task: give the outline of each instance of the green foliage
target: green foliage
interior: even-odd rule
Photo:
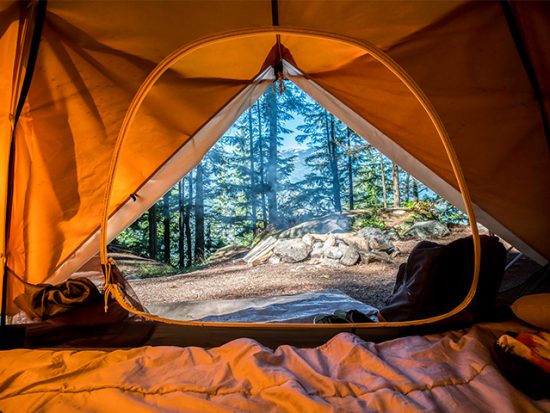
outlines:
[[[416,202],[412,201],[406,201],[402,203],[402,207],[411,208],[412,212],[406,222],[413,223],[418,221],[439,220],[438,213],[433,203],[426,201],[420,201]]]
[[[210,149],[201,162],[204,173],[205,259],[213,252],[227,245],[254,245],[277,228],[289,227],[310,219],[335,212],[337,197],[345,210],[353,197],[353,210],[366,209],[370,212],[358,216],[353,223],[355,231],[365,226],[386,229],[381,216],[385,195],[388,199],[394,191],[391,173],[392,162],[290,82],[285,82],[287,89],[282,95],[275,94],[271,88],[251,107],[244,113],[230,130]],[[465,223],[465,215],[402,170],[398,169],[402,206],[413,209],[409,221],[438,219],[448,223]],[[170,265],[179,265],[180,240],[183,236],[179,222],[188,215],[192,242],[191,253],[194,249],[195,224],[194,209],[196,189],[191,190],[196,176],[191,170],[183,182],[184,198],[182,211],[177,186],[170,190]],[[148,256],[149,222],[147,213],[117,237],[116,243],[143,256]],[[162,201],[159,203],[157,217],[157,260],[164,256]],[[276,131],[276,184],[272,187],[268,184],[267,171],[270,162],[274,162],[273,153],[269,154],[274,130]],[[308,145],[308,149],[293,152],[281,150],[285,139],[290,133],[298,145]],[[279,223],[272,223],[267,209],[268,197],[274,194],[277,204]],[[145,265],[139,270],[146,276],[164,276],[167,271]],[[186,268],[187,272],[205,263],[192,261],[192,265]],[[183,253],[190,255],[186,242]]]
[[[153,264],[147,264],[139,263],[141,264],[136,264],[130,269],[125,269],[124,272],[130,275],[128,278],[137,278],[141,279],[146,278],[155,278],[178,274],[178,273],[182,272],[176,268],[172,267]]]
[[[354,211],[354,214],[358,214],[354,217],[352,227],[352,231],[357,231],[365,227],[378,228],[383,230],[386,229],[386,225],[383,220],[381,215],[383,211],[383,209],[379,207],[374,207],[367,209],[363,209],[359,211]]]
[[[358,229],[366,227],[377,228],[382,230],[386,229],[386,225],[385,224],[380,218],[376,217],[369,217],[367,218],[362,218],[358,220],[357,219],[358,223],[357,225]]]

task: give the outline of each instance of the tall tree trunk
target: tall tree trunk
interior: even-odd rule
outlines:
[[[178,258],[179,256],[178,264],[179,268],[184,268],[185,264],[185,250],[184,246],[185,236],[185,188],[184,186],[185,180],[181,179],[178,184],[178,209],[179,213],[178,228],[179,232],[178,241]]]
[[[382,196],[383,194],[383,206],[386,210],[388,206],[387,199],[386,179],[385,172],[384,163],[382,155],[381,156],[380,154],[379,159],[381,174]]]
[[[325,121],[327,140],[327,144],[332,181],[332,194],[335,211],[340,213],[342,210],[341,202],[340,185],[337,161],[337,150],[334,120],[334,116],[325,110]]]
[[[413,179],[413,200],[414,202],[418,202],[419,201],[419,197],[418,182],[415,178],[411,178]]]
[[[195,262],[200,262],[204,257],[205,247],[204,220],[204,197],[203,166],[200,162],[196,169],[195,184],[195,256]]]
[[[157,259],[157,207],[155,203],[148,211],[148,217],[149,231],[148,244],[149,255],[151,259]]]
[[[279,227],[279,221],[277,201],[277,186],[278,150],[277,146],[278,142],[277,130],[278,122],[278,113],[277,98],[275,93],[272,89],[268,89],[266,96],[266,100],[269,117],[269,139],[268,158],[266,174],[266,178],[268,190],[267,197],[269,220],[270,224],[277,228]]]
[[[170,222],[170,190],[163,196],[163,223],[164,257],[164,262],[169,264],[171,256]]]
[[[254,152],[254,137],[253,132],[252,111],[251,107],[248,112],[248,120],[249,144],[250,150],[249,154],[250,158],[250,189],[249,194],[250,194],[251,216],[252,214],[251,221],[253,236],[256,236],[257,232],[257,216],[256,193],[255,173]]]
[[[264,229],[267,225],[268,218],[267,215],[267,208],[265,188],[265,174],[264,161],[263,146],[264,148],[262,132],[261,114],[260,99],[256,103],[257,114],[258,120],[258,138],[259,156],[260,164],[259,169],[261,192],[261,204],[263,224]]]
[[[410,197],[410,178],[411,180],[410,174],[406,173],[405,188],[404,200],[407,202],[409,201]]]
[[[206,229],[205,246],[205,250],[208,252],[212,250],[213,242],[212,243],[211,226],[211,221],[209,220],[208,219]]]
[[[399,170],[397,164],[392,162],[392,166],[393,188],[393,206],[396,207],[400,207],[400,189]]]
[[[353,157],[351,147],[351,137],[350,128],[346,126],[346,133],[348,153],[347,162],[347,167],[349,187],[349,210],[354,210],[354,197],[353,174]]]
[[[186,244],[187,256],[186,267],[191,267],[193,262],[192,239],[190,220],[191,210],[193,202],[193,172],[191,171],[187,176],[189,190],[188,193],[188,200],[185,209],[184,224],[185,228]]]

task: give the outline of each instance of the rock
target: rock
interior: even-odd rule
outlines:
[[[313,234],[344,233],[349,231],[352,226],[352,217],[342,214],[332,214],[313,220],[307,221],[283,231],[279,236],[281,238],[300,238],[307,234]]]
[[[281,262],[281,258],[277,255],[271,255],[271,256],[268,261],[269,264],[279,264]]]
[[[275,245],[273,251],[274,254],[280,257],[281,261],[290,263],[299,262],[305,260],[309,255],[312,249],[306,245],[302,240],[294,239],[288,239],[286,240],[280,240]]]
[[[391,258],[388,254],[384,252],[371,251],[369,252],[360,252],[360,254],[362,262],[367,264],[373,262],[379,262],[392,263],[392,259]]]
[[[336,246],[336,237],[332,234],[330,234],[326,239],[324,242],[323,247],[324,248],[326,249],[331,247]]]
[[[340,263],[347,266],[351,266],[356,264],[359,261],[360,257],[359,253],[355,247],[342,244],[339,248],[343,253],[342,257],[340,259]]]
[[[302,237],[302,241],[309,247],[313,247],[313,246],[316,241],[316,239],[314,235],[312,234],[307,234]]]
[[[312,249],[310,255],[311,258],[319,258],[323,256],[323,248],[324,250],[323,244],[324,246],[323,242],[317,241],[316,240],[312,247]]]
[[[361,237],[351,234],[348,233],[344,234],[334,234],[337,243],[343,243],[346,245],[355,247],[359,251],[363,251],[368,252],[370,249],[368,241]]]
[[[394,228],[390,228],[384,231],[385,236],[392,241],[399,241],[400,239],[400,237],[398,231]]]
[[[365,227],[358,231],[356,235],[363,238],[368,241],[369,250],[374,251],[384,251],[390,253],[396,248],[391,241],[381,229],[375,228]]]
[[[340,265],[340,261],[338,259],[334,259],[323,257],[322,259],[321,257],[320,264],[323,265],[338,266]]]
[[[436,220],[432,220],[430,221],[425,221],[417,222],[404,233],[403,236],[405,238],[442,238],[451,234],[447,226]]]
[[[387,210],[389,213],[394,216],[403,216],[409,213],[409,211],[408,209],[404,209],[395,208]]]
[[[325,258],[334,259],[334,260],[338,260],[343,256],[343,252],[340,247],[335,246],[331,246],[331,247],[326,248],[323,250],[323,254]]]

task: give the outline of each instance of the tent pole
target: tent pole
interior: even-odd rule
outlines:
[[[394,61],[384,52],[372,44],[329,33],[287,28],[284,29],[269,27],[261,29],[245,30],[223,34],[199,40],[193,43],[184,45],[170,54],[154,68],[140,86],[128,108],[118,134],[110,165],[107,183],[105,188],[100,233],[100,260],[105,277],[104,292],[106,308],[109,297],[112,296],[124,308],[130,312],[149,320],[191,326],[208,325],[212,326],[243,327],[247,323],[212,323],[170,320],[139,311],[127,302],[112,276],[112,269],[116,267],[114,262],[107,254],[107,230],[109,218],[109,207],[112,189],[122,144],[139,108],[147,95],[157,81],[174,63],[199,47],[223,41],[229,37],[235,38],[252,36],[265,33],[283,34],[287,33],[315,37],[325,37],[353,44],[368,52],[398,78],[406,86],[426,112],[437,132],[449,160],[456,179],[458,187],[463,199],[470,223],[474,250],[474,266],[472,283],[469,291],[463,302],[455,308],[444,314],[420,320],[401,322],[377,323],[376,327],[402,327],[419,325],[423,323],[435,323],[457,314],[468,306],[475,294],[479,276],[481,254],[480,239],[472,203],[467,184],[454,148],[443,123],[432,103],[412,78]],[[291,326],[301,328],[300,324],[281,324],[277,327]],[[360,323],[346,327],[374,327]],[[316,325],[317,329],[327,325]]]
[[[7,304],[8,272],[7,253],[12,211],[13,197],[13,184],[15,173],[15,145],[16,127],[24,105],[31,84],[38,53],[42,31],[46,13],[47,0],[37,0],[35,10],[35,14],[30,17],[31,21],[34,17],[34,26],[29,25],[29,30],[33,30],[29,52],[26,65],[20,64],[18,69],[20,74],[24,66],[26,67],[24,78],[17,102],[15,112],[12,116],[12,129],[9,150],[7,192],[5,210],[5,236],[4,255],[2,258],[2,290],[1,305],[0,326],[6,326]]]
[[[272,16],[272,25],[275,26],[279,26],[279,15],[278,0],[271,0]]]

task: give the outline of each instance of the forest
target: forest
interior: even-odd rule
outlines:
[[[183,178],[140,218],[114,240],[113,244],[143,256],[162,261],[180,269],[191,269],[205,262],[208,256],[221,247],[232,244],[250,246],[256,237],[267,232],[281,230],[319,216],[359,209],[370,209],[373,213],[368,225],[383,229],[383,223],[377,220],[375,211],[393,207],[411,206],[418,202],[427,203],[435,210],[442,221],[461,222],[465,219],[463,214],[382,154],[342,122],[290,82],[285,81],[283,91],[270,87],[238,120],[210,150],[198,165]]]

